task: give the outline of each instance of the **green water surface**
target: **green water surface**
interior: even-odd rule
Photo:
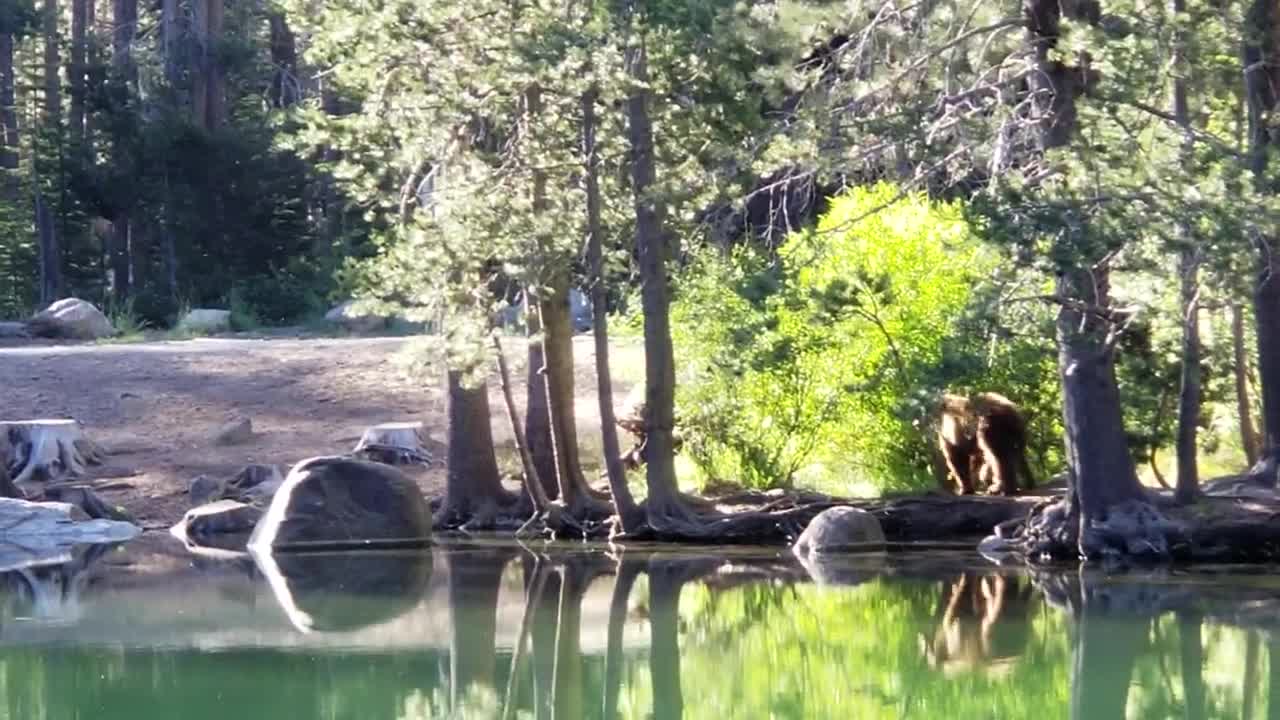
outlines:
[[[1265,567],[1111,573],[1073,568],[1032,574],[1020,568],[999,568],[963,552],[897,553],[806,565],[775,549],[667,551],[477,544],[411,552],[276,558],[269,568],[250,558],[214,560],[117,548],[78,551],[69,561],[12,570],[0,576],[0,718],[248,720],[254,718],[772,718],[1255,718],[1280,716],[1280,663],[1272,663],[1272,628],[1280,626],[1279,584]]]

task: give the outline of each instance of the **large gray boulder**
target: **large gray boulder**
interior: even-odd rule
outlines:
[[[793,550],[799,557],[809,557],[814,555],[855,551],[878,550],[884,548],[886,540],[879,522],[873,514],[857,508],[842,506],[828,509],[816,516],[809,524],[793,546]]]
[[[332,549],[425,544],[431,536],[431,512],[415,482],[402,472],[386,465],[343,457],[319,457],[302,461],[293,467],[250,538],[249,547],[255,551],[328,548]]]
[[[361,308],[359,303],[353,300],[349,300],[341,303],[328,311],[325,316],[326,321],[354,333],[364,333],[375,332],[387,328],[390,321],[389,317],[370,312]]]
[[[97,307],[86,301],[76,298],[67,298],[54,303],[44,310],[34,315],[27,325],[29,332],[38,337],[91,340],[100,339],[114,334],[114,329],[108,319]]]

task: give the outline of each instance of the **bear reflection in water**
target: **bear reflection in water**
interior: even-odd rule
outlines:
[[[1001,676],[1010,671],[1027,646],[1030,635],[1030,609],[1039,596],[1029,582],[1014,576],[966,572],[955,579],[945,583],[937,614],[937,625],[931,640],[922,633],[919,639],[921,649],[930,666],[948,676],[980,670],[989,675]]]

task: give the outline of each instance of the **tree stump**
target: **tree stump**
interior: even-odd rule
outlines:
[[[20,421],[0,421],[0,434],[7,445],[6,462],[15,484],[27,482],[48,482],[83,475],[86,465],[100,463],[105,454],[101,448],[84,435],[82,426],[75,419],[37,419]]]
[[[352,456],[389,465],[430,464],[433,458],[423,445],[426,436],[422,422],[394,422],[380,424],[366,429],[352,452]]]

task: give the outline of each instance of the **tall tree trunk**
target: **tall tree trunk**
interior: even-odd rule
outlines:
[[[1232,303],[1230,311],[1232,332],[1234,375],[1237,410],[1242,445],[1248,465],[1252,467],[1260,458],[1260,439],[1253,423],[1253,414],[1249,391],[1249,364],[1245,341],[1243,309],[1239,303]]]
[[[67,68],[70,94],[69,129],[72,144],[79,147],[85,139],[85,115],[88,23],[89,19],[87,14],[89,10],[87,0],[72,0],[70,60]]]
[[[1278,47],[1275,40],[1277,17],[1280,13],[1273,0],[1252,0],[1246,12],[1242,51],[1248,119],[1249,154],[1256,184],[1260,191],[1267,192],[1267,178],[1269,147],[1272,143],[1268,119],[1276,104],[1278,91],[1275,85]],[[1263,228],[1259,237],[1259,272],[1253,300],[1258,348],[1258,366],[1262,399],[1263,453],[1270,454],[1280,449],[1280,255],[1280,243],[1273,228]]]
[[[1070,259],[1059,271],[1056,291],[1062,303],[1056,322],[1067,456],[1070,469],[1070,506],[1083,513],[1082,530],[1090,519],[1106,517],[1108,507],[1144,497],[1126,441],[1119,393],[1114,370],[1114,352],[1107,333],[1116,318],[1110,317],[1109,270],[1099,252],[1081,258],[1087,225],[1081,225],[1060,234],[1058,254]],[[1037,71],[1032,75],[1034,88],[1040,95],[1040,144],[1047,150],[1064,147],[1075,134],[1076,97],[1087,89],[1083,80],[1089,76],[1087,56],[1058,57],[1057,48],[1064,11],[1070,19],[1095,23],[1101,10],[1095,1],[1061,4],[1055,0],[1029,0],[1023,5],[1030,43],[1034,46]],[[1092,538],[1080,532],[1081,553],[1090,554]]]
[[[451,370],[447,372],[448,395],[448,436],[446,497],[437,517],[438,524],[447,525],[473,521],[481,527],[494,516],[501,506],[510,503],[510,495],[502,485],[494,451],[487,386],[483,381],[473,386],[465,385],[462,371]]]
[[[44,39],[44,69],[43,73],[44,93],[44,120],[46,127],[55,127],[61,122],[62,108],[60,68],[59,11],[57,0],[44,0],[42,15],[42,27]]]
[[[35,221],[39,244],[40,286],[40,304],[45,307],[58,299],[61,289],[61,257],[54,219],[37,183],[33,199]]]
[[[195,125],[207,129],[208,125],[209,110],[208,106],[210,78],[209,66],[212,55],[209,20],[209,8],[210,0],[191,0],[192,24],[192,32],[195,42],[194,55],[191,70],[191,101],[192,121]]]
[[[632,186],[635,200],[636,240],[640,268],[646,366],[645,383],[647,458],[646,466],[648,493],[646,503],[650,525],[657,528],[665,524],[663,519],[673,514],[689,514],[680,500],[676,482],[673,441],[675,380],[673,350],[669,322],[669,298],[666,265],[668,237],[664,225],[664,206],[654,195],[656,180],[653,131],[648,108],[650,92],[644,35],[628,38],[624,60],[626,72],[632,84],[625,106],[628,138],[631,151]],[[623,0],[627,16],[634,17],[643,13],[644,0]]]
[[[112,66],[117,77],[124,85],[131,99],[136,98],[138,75],[132,52],[137,28],[137,0],[113,0]],[[118,208],[115,216],[111,218],[112,226],[110,245],[110,259],[113,292],[118,301],[127,298],[131,292],[131,267],[130,248],[132,231],[130,208]],[[113,151],[119,154],[126,151],[118,147]]]
[[[552,435],[543,342],[540,338],[542,332],[537,301],[526,290],[525,297],[526,326],[529,338],[527,353],[527,390],[525,416],[525,433],[533,463],[548,499],[554,500],[559,497],[558,472],[554,445]]]
[[[591,277],[591,293],[597,393],[600,413],[603,451],[610,493],[622,532],[634,532],[643,520],[627,484],[617,432],[609,358],[607,307],[608,289],[606,285],[603,255],[603,235],[598,167],[599,159],[596,138],[596,104],[599,91],[594,86],[582,96],[582,134],[587,212],[587,260]]]
[[[207,86],[207,115],[205,121],[205,128],[211,131],[218,129],[224,124],[226,115],[226,90],[225,71],[218,56],[218,46],[222,41],[225,10],[223,0],[207,0],[208,18],[206,41],[203,46],[206,54]]]
[[[552,439],[554,446],[560,499],[572,513],[581,509],[592,499],[581,466],[577,440],[574,400],[574,363],[572,347],[572,323],[569,305],[568,273],[566,269],[556,271],[546,292],[546,297],[539,300],[539,314],[541,318],[546,387]]]
[[[161,0],[161,38],[166,82],[175,89],[181,81],[181,30],[179,25],[181,14],[178,0]]]
[[[297,53],[295,36],[288,25],[286,16],[281,12],[270,12],[268,16],[270,39],[270,54],[273,67],[273,76],[270,97],[274,106],[278,108],[286,108],[296,103],[299,97],[299,87],[297,79]]]
[[[1177,231],[1183,246],[1179,251],[1179,270],[1182,319],[1182,333],[1181,370],[1176,447],[1177,463],[1176,500],[1183,504],[1191,503],[1199,492],[1197,457],[1197,432],[1200,419],[1201,371],[1201,348],[1198,319],[1199,307],[1199,286],[1198,282],[1199,252],[1191,227],[1185,222],[1179,221]],[[1184,75],[1191,69],[1186,54],[1186,41],[1180,30],[1174,41],[1174,73],[1172,109],[1175,120],[1184,134],[1183,165],[1189,166],[1193,141],[1187,103],[1187,84]],[[1185,0],[1172,0],[1172,12],[1176,22],[1184,21],[1186,14]]]
[[[544,312],[546,290],[529,288],[525,293],[526,322],[531,342],[528,359],[528,393],[526,419],[526,433],[536,468],[550,499],[561,498],[560,487],[564,483],[560,478],[562,466],[558,444],[553,391],[548,346],[560,340],[548,340],[549,333]],[[541,88],[536,84],[531,84],[524,93],[524,135],[532,141],[538,132],[537,119],[542,110]],[[532,208],[535,216],[546,212],[546,173],[535,167],[532,173]],[[547,239],[540,236],[537,240],[538,252],[545,255],[549,252]],[[557,318],[551,317],[551,323],[555,324]],[[564,498],[566,503],[574,498]]]
[[[61,73],[58,0],[45,0],[42,9],[43,59],[43,88],[42,123],[45,134],[61,147],[62,102],[60,72]],[[44,190],[41,186],[39,168],[35,172],[33,202],[38,242],[40,274],[40,296],[42,305],[55,301],[62,287],[62,261],[58,231],[54,210],[43,195]],[[62,183],[56,183],[54,187],[62,187]]]
[[[18,167],[19,137],[15,92],[14,51],[15,40],[13,34],[2,34],[0,38],[0,128],[3,132],[3,142],[0,146],[0,168],[7,170],[14,170]],[[16,178],[10,177],[4,185],[16,196]]]

